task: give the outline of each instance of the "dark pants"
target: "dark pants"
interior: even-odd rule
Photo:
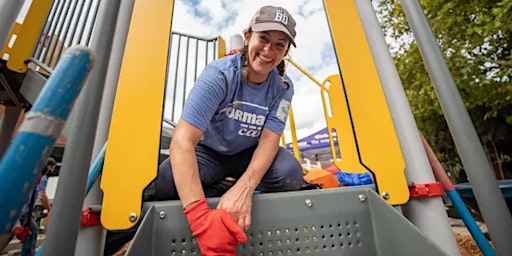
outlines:
[[[256,147],[252,147],[234,155],[229,156],[220,154],[203,145],[198,145],[195,150],[198,163],[199,173],[200,178],[206,197],[214,197],[221,196],[218,189],[213,186],[228,177],[237,179],[242,176],[249,164]],[[263,192],[274,192],[299,190],[304,182],[302,168],[299,162],[294,158],[292,154],[281,146],[274,160],[269,169],[263,177],[257,189]],[[174,182],[170,160],[167,158],[160,164],[157,177],[154,184],[156,200],[170,200],[179,199]]]
[[[21,252],[21,256],[31,256],[35,255],[36,247],[37,243],[37,239],[39,232],[39,228],[37,224],[33,218],[27,214],[25,213],[20,216],[20,223],[24,223],[29,220],[29,230],[33,233],[30,235],[28,235],[23,243]],[[27,218],[31,218],[29,219],[27,221]]]

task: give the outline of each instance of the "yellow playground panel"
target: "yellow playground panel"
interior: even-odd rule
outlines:
[[[129,228],[135,224],[140,217],[140,212],[142,200],[142,192],[149,182],[156,177],[160,133],[163,111],[164,89],[171,22],[174,1],[164,0],[147,1],[143,0],[137,0],[135,4],[125,49],[113,111],[101,185],[104,192],[101,220],[104,227],[113,230]]]
[[[25,62],[27,56],[31,56],[32,51],[37,42],[41,28],[46,18],[46,15],[51,6],[52,0],[40,0],[38,1],[33,1],[27,14],[22,26],[18,23],[15,24],[14,28],[8,38],[11,39],[14,35],[24,35],[16,38],[16,42],[12,48],[8,47],[4,47],[0,57],[7,53],[14,58],[9,58],[7,65],[9,69],[21,73],[27,72],[27,66]],[[8,40],[6,44],[8,45],[10,40]]]
[[[326,9],[337,57],[343,80],[343,89],[336,85],[341,82],[339,78],[331,81],[335,86],[333,90],[329,95],[331,104],[333,108],[333,116],[327,119],[329,129],[335,128],[339,135],[341,146],[347,141],[351,143],[349,138],[353,138],[357,149],[359,165],[364,165],[375,174],[379,193],[391,204],[405,204],[409,198],[409,193],[404,173],[405,165],[396,133],[386,101],[381,84],[369,46],[360,20],[355,1],[343,1],[325,0]],[[354,164],[358,160],[352,156],[347,164]],[[353,127],[353,137],[349,136],[348,127]],[[347,117],[341,117],[348,114],[351,121],[352,126],[347,122]],[[343,168],[343,161],[336,161],[336,165],[341,164]],[[353,144],[349,150],[353,155]]]
[[[172,19],[173,1],[166,0],[150,1],[136,0],[122,65],[110,129],[101,186],[104,193],[101,220],[104,227],[111,230],[127,229],[135,225],[140,217],[143,190],[156,175],[161,122],[169,36]],[[407,202],[409,194],[404,174],[405,165],[381,86],[362,26],[359,22],[357,10],[353,1],[338,1],[330,0],[324,2],[328,17],[336,17],[336,21],[329,19],[332,36],[334,40],[338,62],[343,78],[337,75],[331,76],[322,84],[317,83],[321,88],[328,129],[337,131],[341,153],[341,159],[336,159],[335,164],[341,169],[354,172],[371,171],[375,176],[380,194],[391,204],[403,204]],[[222,41],[218,48],[226,48]],[[219,56],[223,56],[225,51],[219,51]],[[143,123],[146,130],[139,130]],[[355,51],[348,49],[360,49]]]

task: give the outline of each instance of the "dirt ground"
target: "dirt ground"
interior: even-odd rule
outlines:
[[[467,229],[464,225],[461,220],[456,219],[452,219],[452,229],[454,233],[456,239],[462,256],[484,256],[481,252],[473,238]],[[487,228],[484,223],[478,222],[478,224],[483,232],[487,232]],[[492,242],[491,245],[492,247]]]

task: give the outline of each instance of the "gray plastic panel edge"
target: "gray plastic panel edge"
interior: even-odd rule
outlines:
[[[248,242],[238,247],[238,255],[393,255],[426,255],[446,255],[404,217],[375,193],[372,186],[361,186],[359,187],[346,187],[334,189],[301,191],[264,194],[255,196],[253,204],[252,225],[248,232]],[[176,201],[149,202],[144,204],[145,216],[130,248],[126,255],[200,255],[196,242],[192,236],[180,202]],[[220,198],[214,198],[207,200],[211,208],[215,207]]]
[[[28,69],[24,78],[22,84],[20,88],[20,92],[24,97],[30,104],[34,104],[42,89],[45,86],[47,79],[42,75],[36,71],[32,70],[33,69]]]
[[[374,226],[375,241],[378,248],[379,255],[408,256],[412,255],[419,256],[423,256],[448,255],[436,244],[424,235],[420,230],[388,204],[373,191],[368,192],[369,197],[372,222]]]

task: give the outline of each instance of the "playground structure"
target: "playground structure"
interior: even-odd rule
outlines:
[[[42,255],[102,255],[105,229],[122,230],[141,224],[127,255],[180,255],[199,254],[178,201],[142,203],[142,191],[155,176],[160,150],[164,140],[161,135],[165,83],[174,83],[171,105],[173,119],[179,116],[179,109],[186,96],[186,84],[178,91],[178,72],[186,72],[185,80],[197,77],[199,43],[204,50],[203,65],[226,54],[223,38],[205,39],[170,31],[174,0],[83,1],[55,0],[33,1],[23,24],[14,24],[23,1],[12,0],[0,3],[0,42],[4,67],[0,78],[4,90],[1,96],[7,110],[2,119],[0,129],[0,154],[7,151],[15,121],[22,109],[28,110],[32,108],[63,53],[71,46],[77,44],[87,45],[95,52],[96,62],[66,124],[64,131],[68,140],[50,224]],[[399,79],[370,2],[325,0],[324,4],[342,76],[333,75],[320,82],[292,60],[287,60],[320,87],[334,161],[340,169],[361,172],[372,171],[377,186],[256,195],[253,208],[254,219],[247,244],[240,246],[239,254],[282,255],[411,255],[459,255],[440,196],[425,191],[411,198],[409,189],[424,189],[436,184]],[[454,91],[436,87],[453,134],[498,254],[511,255],[512,246],[505,237],[512,237],[512,222],[494,177],[485,172],[489,167],[470,122],[452,116],[467,116],[456,99],[461,99]],[[403,1],[403,5],[435,85],[454,85],[419,6],[413,1]],[[12,193],[13,187],[0,179],[2,205],[0,223],[5,228],[17,217],[9,215],[20,202],[10,202],[5,194]],[[106,143],[106,149],[101,181],[102,197],[99,178],[85,199],[87,172]],[[31,181],[29,172],[35,168],[38,159],[34,159],[34,165],[26,170],[26,175],[0,170],[0,177],[15,177]],[[101,225],[89,222],[76,232],[82,216],[95,216],[101,211]],[[180,51],[174,55],[169,50],[181,44],[186,48],[184,66],[180,65]],[[299,156],[292,111],[290,117],[295,156]],[[4,246],[11,233],[9,228],[0,232],[0,247]],[[334,130],[339,140],[339,152],[335,152],[332,135]],[[190,53],[195,51],[195,62],[188,63]],[[174,81],[169,81],[167,75],[174,71]],[[175,59],[176,69],[168,68]],[[368,111],[368,102],[372,102],[372,111]],[[12,35],[17,38],[10,47]],[[213,206],[217,201],[213,199],[208,202]]]

